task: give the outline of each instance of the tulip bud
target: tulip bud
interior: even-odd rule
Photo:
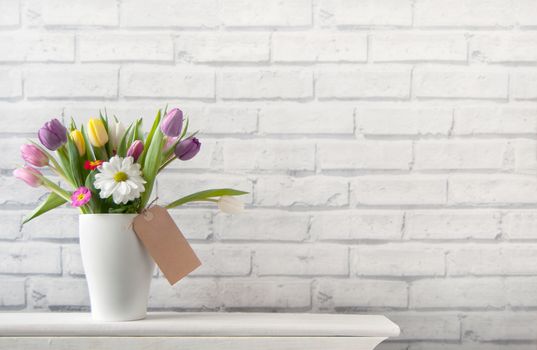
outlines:
[[[127,156],[133,157],[134,161],[135,163],[139,157],[142,153],[144,149],[144,147],[143,142],[139,140],[135,140],[131,145],[128,150],[127,152]]]
[[[79,154],[80,156],[84,156],[86,151],[84,138],[80,130],[74,130],[70,132],[70,137],[73,142],[76,146]]]
[[[161,131],[167,136],[172,137],[176,137],[180,135],[182,129],[183,121],[183,113],[179,108],[174,108],[168,112],[161,124]]]
[[[16,169],[12,172],[15,177],[24,181],[29,185],[33,187],[37,187],[41,185],[42,185],[42,181],[40,177],[42,174],[36,169],[28,166],[24,166],[24,167]]]
[[[218,200],[217,204],[220,210],[225,213],[232,214],[236,214],[241,212],[244,210],[244,206],[243,202],[236,198],[231,196],[223,196]]]
[[[56,150],[66,142],[67,142],[67,129],[57,119],[53,119],[46,123],[38,132],[38,137],[41,143],[48,149],[54,151]]]
[[[125,126],[120,122],[114,120],[108,123],[108,128],[110,140],[112,147],[112,149],[117,151],[119,144],[125,133]]]
[[[21,157],[28,163],[36,167],[43,167],[49,164],[49,160],[47,155],[38,147],[34,145],[30,144],[23,144],[20,149],[21,153]]]
[[[105,128],[104,124],[101,119],[91,118],[88,123],[88,134],[91,144],[96,147],[101,147],[105,145],[108,141],[108,135]]]
[[[184,161],[192,159],[199,151],[201,147],[201,144],[198,139],[194,137],[195,138],[189,138],[182,141],[178,143],[176,147],[174,152],[177,158]]]

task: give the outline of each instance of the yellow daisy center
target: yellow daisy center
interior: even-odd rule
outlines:
[[[117,182],[122,182],[128,180],[129,177],[128,176],[125,172],[116,172],[114,176],[114,180]]]

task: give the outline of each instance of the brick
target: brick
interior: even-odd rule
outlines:
[[[305,99],[313,97],[313,77],[312,72],[305,70],[256,70],[226,71],[222,73],[221,83],[219,87],[219,94],[222,98],[231,100],[236,99]]]
[[[309,276],[344,276],[348,275],[348,248],[344,246],[332,245],[305,245],[259,245],[254,250],[254,266],[259,276],[282,276],[286,275]]]
[[[412,159],[412,143],[408,141],[322,141],[318,143],[318,155],[320,167],[324,170],[345,169],[374,169],[397,170],[408,170]]]
[[[507,98],[508,77],[505,71],[493,70],[459,69],[451,69],[426,68],[422,69],[417,69],[414,73],[414,92],[417,98],[449,98],[472,99],[503,99]]]
[[[0,204],[37,204],[40,198],[45,198],[45,190],[42,188],[36,188],[28,186],[27,184],[13,176],[0,175],[0,193],[2,193],[2,197],[0,199]]]
[[[45,0],[42,5],[42,20],[45,25],[54,26],[117,26],[119,17],[118,12],[117,3],[113,1],[99,0],[89,2],[82,0],[72,0],[67,8],[62,0]]]
[[[72,276],[81,276],[85,275],[84,267],[83,267],[81,255],[80,250],[80,246],[77,244],[73,245],[62,245],[62,261],[63,273]]]
[[[390,33],[386,34],[372,34],[371,59],[376,62],[403,62],[426,61],[440,61],[465,62],[467,58],[467,46],[465,36],[460,34],[398,33]]]
[[[242,279],[235,279],[233,280],[225,280],[220,283],[219,294],[222,300],[222,304],[226,308],[238,309],[243,308],[283,308],[287,309],[302,308],[308,308],[311,304],[310,281],[269,280],[263,279],[250,280]]]
[[[309,216],[303,214],[280,211],[252,210],[244,212],[239,215],[230,215],[218,213],[215,218],[215,230],[220,240],[225,240],[254,241],[258,240],[267,241],[303,241],[307,236],[309,224]]]
[[[524,107],[463,107],[455,109],[454,116],[454,120],[453,134],[460,135],[502,134],[524,134],[537,132],[537,109]]]
[[[230,27],[288,27],[307,26],[311,25],[312,19],[312,7],[311,0],[294,0],[282,2],[275,0],[257,0],[253,1],[239,0],[227,0],[222,3],[221,11],[221,15],[224,25]]]
[[[360,33],[346,33],[342,32],[334,33],[323,32],[319,33],[287,32],[275,32],[272,37],[272,60],[275,62],[365,62],[367,59],[367,37]]]
[[[0,278],[0,284],[2,287],[0,290],[0,307],[20,307],[26,305],[25,290],[25,283],[24,279]]]
[[[470,56],[475,60],[488,62],[499,63],[524,62],[530,63],[537,60],[537,36],[531,33],[509,34],[503,33],[492,35],[475,35],[470,41]]]
[[[443,204],[446,202],[446,182],[443,178],[427,177],[403,176],[363,176],[351,181],[351,203],[358,205],[412,205]]]
[[[218,0],[202,0],[194,2],[186,0],[157,0],[150,3],[143,0],[131,0],[121,4],[121,25],[128,27],[165,27],[188,28],[210,28],[218,26]]]
[[[60,68],[36,69],[29,70],[26,74],[25,85],[26,95],[30,98],[115,98],[117,95],[117,70],[112,68],[86,67],[84,69],[76,68]]]
[[[449,275],[457,276],[464,275],[484,276],[489,275],[535,275],[537,272],[536,261],[537,263],[537,255],[534,248],[530,245],[515,245],[489,246],[482,245],[465,248],[454,249],[447,254],[447,270]]]
[[[24,235],[33,239],[55,239],[59,240],[64,239],[78,239],[78,213],[70,210],[56,209],[52,212],[48,212],[24,224],[21,229],[23,234]]]
[[[300,105],[278,106],[273,106],[261,109],[259,115],[259,128],[261,133],[268,134],[354,134],[353,108],[349,107],[333,105],[314,104]]]
[[[214,309],[218,307],[219,303],[218,287],[216,282],[212,279],[188,278],[172,286],[164,279],[161,278],[152,280],[149,298],[149,307],[156,308],[203,309]]]
[[[504,204],[527,203],[533,203],[534,195],[537,195],[537,184],[535,179],[529,177],[513,175],[497,175],[484,177],[482,176],[461,176],[451,176],[448,181],[449,185],[448,202],[451,204],[476,204],[493,205]]]
[[[348,180],[329,177],[310,177],[294,178],[286,177],[272,176],[259,178],[255,186],[256,196],[256,205],[265,206],[326,206],[333,207],[348,205]],[[310,190],[315,188],[315,191]]]
[[[195,210],[190,209],[186,210],[170,210],[169,212],[185,237],[190,240],[207,240],[211,238],[214,233],[212,225],[212,212],[207,210]]]
[[[410,308],[415,309],[434,309],[441,308],[445,309],[456,308],[468,308],[472,309],[481,308],[503,308],[506,304],[504,280],[497,278],[463,278],[461,279],[428,279],[415,281],[410,284]]]
[[[276,141],[258,139],[250,141],[226,141],[223,146],[224,168],[229,169],[264,170],[283,170],[285,171],[314,170],[315,164],[315,144],[307,142],[283,141]]]
[[[537,173],[537,143],[532,140],[515,140],[513,146],[514,146],[515,170],[516,172],[524,174],[533,174]]]
[[[0,161],[0,168],[3,169],[11,169],[11,170],[24,165],[24,161],[21,157],[20,147],[24,144],[28,143],[26,139],[22,138],[4,138],[0,140],[0,147],[3,151],[4,155]]]
[[[448,211],[428,210],[407,212],[405,216],[405,237],[408,239],[445,240],[460,239],[494,239],[501,234],[500,221],[501,217],[500,212],[485,210],[452,210]]]
[[[533,312],[488,312],[484,313],[471,314],[462,319],[462,330],[463,334],[468,334],[472,340],[485,341],[500,341],[505,342],[511,340],[515,340],[519,341],[524,340],[534,340],[534,336],[537,331],[537,326],[533,321],[537,315]]]
[[[92,34],[82,34],[78,36],[79,54],[80,60],[84,62],[103,62],[126,61],[173,61],[174,51],[173,41],[170,35],[142,34],[109,34],[94,33]]]
[[[410,26],[412,23],[412,5],[411,1],[405,0],[402,1],[398,0],[361,0],[357,1],[349,0],[323,0],[320,6],[319,17],[323,25],[346,26]]]
[[[511,74],[511,95],[513,99],[520,100],[533,100],[537,99],[537,71],[516,71]]]
[[[368,279],[334,280],[324,279],[319,282],[314,300],[317,300],[320,309],[335,307],[336,308],[355,308],[359,309],[379,307],[382,308],[406,308],[408,301],[408,292],[407,283],[403,281],[369,280]]]
[[[28,290],[28,302],[32,309],[49,309],[53,311],[57,310],[60,311],[63,309],[69,310],[76,309],[88,310],[90,303],[88,290],[86,281],[84,279],[62,278],[47,278],[38,277],[30,279]]]
[[[445,270],[444,253],[444,249],[421,245],[412,245],[392,244],[394,245],[376,246],[362,246],[352,248],[350,253],[351,271],[351,275],[367,276],[443,276]]]
[[[5,62],[73,62],[75,50],[74,45],[74,36],[69,34],[22,34],[16,33],[15,35],[11,34],[4,34],[0,35],[0,49],[3,53],[0,57],[0,61]]]
[[[60,247],[54,244],[33,242],[24,243],[2,243],[0,246],[0,272],[10,274],[30,274],[34,273],[47,274],[57,274],[61,273],[60,251]]]
[[[157,179],[157,188],[165,190],[158,190],[159,201],[162,203],[169,203],[186,195],[210,188],[232,188],[252,193],[252,184],[250,180],[243,177],[224,175],[192,175],[172,173],[161,173]],[[244,203],[251,203],[252,199],[251,194],[239,197]]]
[[[503,169],[504,163],[508,149],[508,143],[502,140],[484,141],[440,141],[435,140],[431,141],[416,141],[414,150],[415,154],[414,164],[414,168],[418,170],[430,170],[489,169]]]
[[[398,211],[353,211],[335,211],[315,213],[312,216],[311,226],[309,231],[312,236],[322,240],[399,240],[401,237],[401,231],[403,224],[403,213]]]
[[[364,68],[360,69],[346,70],[341,69],[337,70],[322,70],[318,72],[316,84],[316,93],[319,98],[324,99],[334,98],[349,99],[379,98],[402,99],[408,99],[410,91],[410,70],[402,68],[385,69],[373,68]]]
[[[208,99],[213,99],[215,96],[215,76],[213,71],[207,70],[181,70],[165,68],[148,68],[142,67],[130,68],[121,69],[120,80],[120,92],[122,96],[129,97],[171,98]]]
[[[0,7],[2,10],[0,13],[0,26],[16,26],[20,24],[20,5],[19,0],[0,0]]]
[[[502,222],[502,229],[508,239],[516,240],[521,239],[527,239],[531,240],[533,239],[537,239],[537,232],[534,228],[537,223],[537,211],[533,210],[524,210],[520,211],[515,211],[509,212],[503,217]]]
[[[0,70],[0,99],[10,99],[15,98],[22,97],[22,76],[21,72],[17,69],[8,69],[4,68]]]
[[[199,268],[192,272],[192,276],[245,276],[250,274],[251,270],[251,253],[250,249],[242,246],[198,245],[193,246],[194,250],[202,263],[202,264]]]
[[[434,341],[443,340],[459,342],[461,335],[459,315],[434,312],[402,312],[398,313],[392,312],[387,315],[392,321],[399,325],[401,333],[397,340],[425,340]]]
[[[186,113],[193,115],[190,122],[193,130],[199,129],[205,134],[251,134],[257,131],[257,109],[252,108],[219,106],[211,107],[204,107],[201,111],[194,113]]]
[[[269,44],[269,33],[217,33],[211,32],[207,33],[195,32],[181,34],[175,38],[176,56],[179,61],[190,62],[210,63],[217,62],[268,62],[270,49]]]
[[[21,229],[22,217],[19,211],[0,211],[0,220],[2,223],[2,229],[0,232],[0,240],[14,240],[20,238],[21,234]]]
[[[534,292],[537,285],[537,277],[509,277],[505,279],[505,288],[504,290],[508,304],[513,308],[518,308],[537,307],[537,296]]]
[[[365,135],[447,135],[450,130],[452,122],[452,111],[447,108],[429,108],[425,107],[415,108],[386,107],[382,108],[377,107],[375,108],[356,108],[356,125],[357,131]]]
[[[6,105],[2,104],[1,107],[0,118],[2,118],[2,131],[6,133],[35,133],[37,128],[54,117],[59,117],[61,120],[62,107],[58,106],[54,107],[49,107],[39,104],[35,105],[7,104]]]
[[[537,12],[537,3],[532,0],[516,0],[513,4],[513,10],[515,14],[515,18],[518,24],[523,27],[532,26],[537,26],[537,20],[533,14]]]
[[[201,147],[199,153],[193,158],[187,162],[181,161],[173,161],[165,168],[169,169],[186,171],[185,170],[199,169],[212,170],[222,168],[222,158],[220,154],[222,153],[222,147],[216,140],[212,139],[202,139],[201,143]]]
[[[455,0],[447,2],[440,0],[419,0],[415,3],[414,12],[414,25],[422,27],[506,27],[513,25],[513,16],[512,3],[500,0]]]

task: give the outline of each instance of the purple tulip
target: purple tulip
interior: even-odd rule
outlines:
[[[177,144],[174,152],[177,158],[184,161],[192,159],[200,150],[201,144],[196,137],[192,138],[186,139]]]
[[[127,152],[127,156],[133,157],[135,162],[136,162],[139,157],[142,153],[144,149],[144,147],[143,142],[139,140],[135,140],[131,145],[128,150]]]
[[[46,123],[38,132],[38,137],[40,141],[44,146],[50,150],[54,151],[67,142],[67,129],[57,119],[53,119]]]
[[[174,108],[168,112],[161,124],[161,131],[167,136],[172,137],[176,137],[180,135],[182,129],[183,123],[183,113],[179,108]]]

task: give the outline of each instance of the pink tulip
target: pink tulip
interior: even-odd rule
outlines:
[[[135,140],[131,145],[128,150],[127,152],[127,156],[133,157],[134,161],[136,162],[139,157],[142,153],[144,149],[144,147],[143,142],[139,140]]]
[[[21,157],[28,163],[36,167],[43,167],[49,164],[49,160],[46,154],[36,146],[31,144],[23,144],[20,149],[21,153]]]
[[[42,185],[42,181],[40,177],[42,174],[36,169],[29,166],[24,166],[24,167],[16,169],[13,171],[13,175],[17,178],[18,178],[24,181],[29,185],[33,187],[38,187]]]

